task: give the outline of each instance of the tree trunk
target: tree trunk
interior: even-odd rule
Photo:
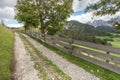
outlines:
[[[45,34],[45,30],[44,23],[41,17],[40,18],[41,29],[41,33],[44,34]]]
[[[43,39],[45,42],[45,26],[43,21],[42,16],[40,16],[40,20],[41,28],[41,32],[43,35]]]
[[[44,20],[41,14],[41,12],[39,9],[41,4],[42,6],[42,1],[40,0],[36,0],[37,10],[38,8],[38,13],[40,21],[40,23],[41,29],[40,27],[41,33],[43,34],[43,38],[45,42],[45,29]]]

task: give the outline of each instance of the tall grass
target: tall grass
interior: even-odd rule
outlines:
[[[10,30],[5,27],[1,25],[0,26],[0,80],[11,80],[11,61],[13,52],[14,42],[14,35]]]

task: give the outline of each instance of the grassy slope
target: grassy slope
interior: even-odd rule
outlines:
[[[65,58],[69,61],[81,67],[82,67],[89,72],[92,73],[97,76],[102,80],[120,80],[120,75],[108,70],[94,64],[84,60],[71,55],[67,54],[62,51],[57,49],[57,48],[51,46],[43,42],[42,41],[31,36],[32,38],[36,40],[42,44],[46,47],[49,48],[49,49],[54,51],[58,54]]]
[[[10,68],[11,64],[11,60],[13,52],[13,48],[14,44],[13,46],[14,42],[14,34],[8,29],[0,25],[0,80],[11,80],[11,72]]]

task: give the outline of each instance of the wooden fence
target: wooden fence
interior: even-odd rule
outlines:
[[[120,48],[116,48],[111,46],[107,46],[93,43],[81,41],[69,39],[67,39],[59,37],[47,35],[45,35],[45,40],[42,34],[28,31],[24,32],[26,31],[21,31],[29,35],[33,35],[32,36],[42,40],[43,41],[44,41],[48,44],[57,48],[65,52],[66,53],[70,54],[83,59],[90,62],[100,66],[107,69],[117,73],[120,74]]]

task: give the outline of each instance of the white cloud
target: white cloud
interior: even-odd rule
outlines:
[[[22,27],[24,25],[22,24],[7,24],[7,27]]]
[[[80,9],[80,1],[78,0],[73,0],[73,8],[74,12],[81,10]]]
[[[112,18],[114,18],[118,16],[120,16],[120,11],[118,12],[114,15],[109,15],[99,16],[95,16],[94,17],[93,12],[89,12],[81,15],[74,16],[72,15],[69,19],[68,17],[68,21],[71,20],[76,20],[80,22],[85,23],[89,21],[100,20],[108,21],[109,20]],[[74,12],[81,11],[83,11],[89,4],[93,4],[98,2],[99,1],[101,0],[73,0],[73,8]]]
[[[0,0],[0,19],[13,19],[15,14],[14,9],[14,8],[16,4],[17,0]]]
[[[91,22],[95,20],[102,20],[107,21],[111,19],[112,18],[116,18],[114,17],[120,16],[120,11],[118,12],[114,15],[110,15],[98,16],[94,16],[94,13],[93,15],[94,12],[90,12],[80,15],[74,16],[70,16],[70,18],[68,18],[68,21],[72,20],[76,20],[82,23],[87,23],[88,21],[92,21]]]
[[[0,0],[0,6],[1,8],[6,7],[14,7],[16,4],[17,0]]]
[[[92,12],[84,14],[81,15],[73,16],[72,15],[69,19],[68,17],[68,21],[72,20],[76,20],[80,22],[85,23],[91,20],[93,19],[91,19],[93,15],[92,16]]]
[[[3,7],[5,8],[0,8],[0,18],[3,19],[13,19],[15,14],[14,9],[13,7]]]
[[[89,4],[93,4],[99,1],[100,0],[73,0],[73,8],[74,12],[79,11],[83,11]]]
[[[11,27],[20,27],[24,25],[22,24],[17,23],[16,19],[15,21],[14,19],[15,13],[14,9],[17,2],[17,0],[0,0],[0,20],[3,20],[6,25],[6,26]]]

